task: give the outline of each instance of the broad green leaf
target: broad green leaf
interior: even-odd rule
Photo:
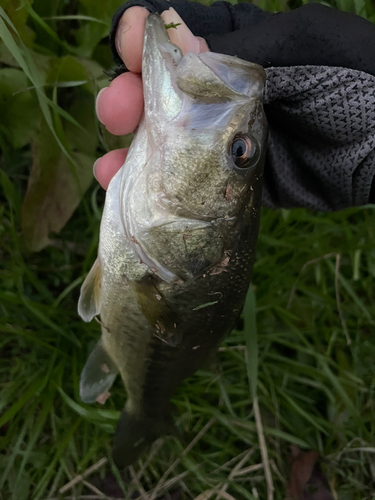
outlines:
[[[29,250],[38,251],[50,243],[49,236],[50,232],[57,233],[62,229],[73,213],[93,178],[92,167],[96,158],[95,153],[97,142],[97,138],[93,99],[81,93],[72,107],[72,111],[79,122],[84,127],[85,131],[79,129],[70,123],[66,124],[65,131],[65,137],[69,145],[75,164],[71,164],[61,150],[47,126],[44,122],[40,132],[35,138],[33,150],[34,154],[34,161],[22,210],[22,224],[24,240]]]
[[[34,21],[56,44],[58,46],[62,46],[66,50],[72,53],[76,53],[76,48],[60,38],[56,31],[49,26],[38,14],[31,6],[28,2],[23,2],[23,7]]]
[[[19,35],[22,39],[24,43],[27,47],[31,47],[35,39],[35,32],[31,27],[27,25],[28,13],[25,8],[21,8],[22,4],[30,4],[30,0],[2,0],[1,5],[12,22]]]
[[[0,34],[9,51],[10,51],[15,59],[32,83],[35,88],[39,103],[43,116],[59,146],[69,160],[74,161],[64,146],[61,142],[54,128],[50,109],[48,105],[48,99],[42,89],[43,85],[42,75],[38,69],[32,56],[21,40],[21,49],[17,44],[14,39],[12,34],[7,25],[19,36],[15,27],[11,20],[2,7],[0,5]]]
[[[98,62],[108,73],[105,77],[106,85],[108,85],[110,71],[114,65],[113,56],[109,46],[109,44],[100,44],[96,46],[96,47],[92,55],[92,59]]]
[[[29,187],[24,201],[22,213],[23,233],[26,245],[31,251],[39,251],[50,243],[49,236],[50,232],[59,233],[69,219],[79,203],[82,195],[92,181],[92,167],[95,157],[90,157],[81,153],[71,153],[78,167],[76,172],[81,181],[81,189],[77,186],[68,161],[60,152],[56,143],[45,128],[35,141],[33,170],[29,180]]]
[[[95,48],[99,43],[102,39],[108,36],[110,28],[110,24],[105,25],[94,23],[87,23],[77,30],[76,35],[76,39],[79,46],[78,51],[80,55],[86,57],[91,58]]]
[[[82,65],[85,69],[88,75],[89,79],[91,83],[90,87],[90,91],[93,91],[95,95],[103,88],[109,84],[109,80],[108,76],[104,72],[104,67],[95,60],[91,59],[83,58],[78,58],[78,60]]]
[[[104,74],[102,66],[98,63],[92,60],[81,58],[80,59],[70,55],[58,59],[52,66],[46,80],[46,84],[60,87],[64,86],[71,87],[75,84],[81,86],[87,91],[96,95],[101,88],[108,84],[108,79]]]
[[[36,23],[57,43],[63,45],[64,45],[62,41],[54,30],[42,19],[40,17],[33,9],[30,4],[26,2],[22,2],[23,11],[24,9]]]
[[[98,2],[95,0],[80,0],[80,4],[83,14],[83,10],[88,15],[93,17],[104,21],[109,23],[111,21],[112,17],[115,12],[124,2],[121,0],[108,0],[105,2]]]
[[[104,37],[108,36],[110,30],[112,17],[118,7],[123,4],[123,0],[109,0],[105,2],[99,2],[91,0],[80,0],[81,14],[93,17],[104,22],[106,24],[100,24],[92,22],[87,23],[77,30],[76,35],[77,42],[81,51],[81,55],[88,57],[91,57],[95,48]]]
[[[48,75],[47,76],[46,83],[54,86],[60,83],[69,82],[88,82],[89,78],[88,73],[82,64],[74,57],[70,55],[68,55],[58,59],[52,67]]]
[[[12,67],[19,68],[19,65],[16,60],[6,46],[3,41],[2,42],[0,38],[0,63],[4,64],[4,65]]]
[[[20,203],[20,197],[13,184],[5,172],[0,168],[0,183],[2,187],[3,192],[9,204],[14,210],[18,210]]]
[[[45,55],[29,49],[30,56],[31,56],[37,68],[40,79],[40,83],[41,82],[45,83],[47,77],[52,67],[57,59],[57,57],[53,55]]]
[[[15,150],[23,147],[30,142],[32,136],[35,132],[40,116],[40,109],[34,92],[30,91],[23,91],[30,86],[27,78],[23,71],[11,68],[0,69],[0,98],[1,120],[5,127],[0,129],[0,133],[5,136]]]
[[[95,152],[98,145],[98,122],[95,117],[94,100],[92,96],[81,92],[70,108],[70,114],[76,121],[82,125],[82,129],[78,129],[73,123],[66,123],[65,130],[66,138],[72,151],[80,152],[93,157],[95,156]],[[92,179],[92,164],[90,170],[90,176]]]

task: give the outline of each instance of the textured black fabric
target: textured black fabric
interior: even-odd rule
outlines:
[[[337,210],[351,206],[360,206],[369,202],[371,185],[375,175],[375,77],[367,73],[345,68],[335,68],[324,66],[295,66],[266,69],[267,81],[265,92],[265,107],[270,129],[263,195],[263,201],[269,207],[302,207],[327,211]]]
[[[249,3],[241,3],[234,6],[226,2],[216,2],[210,7],[184,0],[130,0],[115,13],[110,40],[116,61],[120,64],[121,60],[116,54],[114,40],[117,24],[126,8],[136,5],[144,6],[151,12],[161,12],[173,6],[196,36],[204,37],[213,51],[234,55],[262,65],[267,69],[267,82],[265,96],[265,109],[270,127],[270,133],[266,163],[263,200],[265,205],[273,207],[303,207],[316,210],[329,211],[366,204],[375,200],[375,76],[375,26],[359,17],[315,4],[305,6],[288,13],[269,14]]]
[[[255,24],[247,24],[245,18],[238,30],[219,35],[211,34],[205,37],[213,51],[237,56],[245,60],[255,62],[265,67],[278,66],[315,65],[345,67],[362,71],[375,75],[375,26],[361,17],[317,4],[309,4],[287,13],[278,13],[261,20]]]

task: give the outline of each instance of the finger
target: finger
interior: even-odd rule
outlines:
[[[96,104],[96,110],[98,118],[105,126],[109,132],[115,135],[124,135],[135,130],[139,123],[142,113],[144,104],[142,82],[140,75],[132,73],[124,73],[113,80],[108,87],[104,89],[98,94]]]
[[[203,38],[194,36],[193,34],[175,10],[171,7],[170,9],[163,12],[161,16],[166,25],[174,23],[172,24],[179,25],[174,28],[173,27],[168,29],[168,35],[172,43],[179,47],[184,55],[188,52],[192,52],[199,53],[209,51],[207,44]]]
[[[200,37],[197,36],[196,39],[198,40],[199,46],[199,53],[207,52],[211,51],[210,50],[206,41],[204,38]]]
[[[125,148],[121,149],[113,150],[97,160],[94,164],[93,168],[93,172],[94,176],[103,188],[107,190],[109,183],[112,178],[122,166],[124,164],[129,148]]]
[[[117,52],[122,59],[126,66],[131,72],[140,73],[142,68],[142,56],[144,32],[145,28],[145,23],[150,11],[143,7],[135,6],[127,9],[120,20],[117,30],[115,40]]]

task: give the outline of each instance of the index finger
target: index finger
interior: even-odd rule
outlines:
[[[128,69],[132,72],[141,73],[142,67],[142,55],[145,26],[146,20],[149,14],[148,10],[142,7],[130,7],[123,15],[119,23],[116,34],[116,49]],[[182,53],[193,52],[197,53],[209,51],[207,44],[203,38],[194,36],[177,12],[173,8],[163,11],[161,15],[166,25],[175,24],[177,28],[169,29],[168,33],[171,42],[178,46],[182,51]]]
[[[115,41],[117,52],[130,72],[141,73],[142,65],[142,60],[143,40],[146,20],[150,12],[144,7],[135,6],[130,8],[125,11],[119,22],[117,29]]]

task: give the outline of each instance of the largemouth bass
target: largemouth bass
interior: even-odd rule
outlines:
[[[118,464],[127,465],[136,460],[146,445],[168,430],[170,418],[170,399],[181,381],[205,365],[215,352],[223,338],[232,330],[241,312],[250,281],[258,230],[261,195],[261,181],[266,149],[267,126],[262,104],[265,74],[260,66],[233,57],[209,52],[200,54],[190,53],[183,56],[179,48],[171,43],[161,17],[155,14],[148,16],[145,29],[142,73],[145,103],[144,113],[123,166],[113,178],[108,188],[101,224],[98,257],[82,287],[78,310],[82,318],[87,322],[100,315],[102,336],[83,369],[80,382],[80,397],[86,403],[94,402],[109,389],[119,372],[127,391],[127,401],[119,421],[114,441],[114,458]]]

